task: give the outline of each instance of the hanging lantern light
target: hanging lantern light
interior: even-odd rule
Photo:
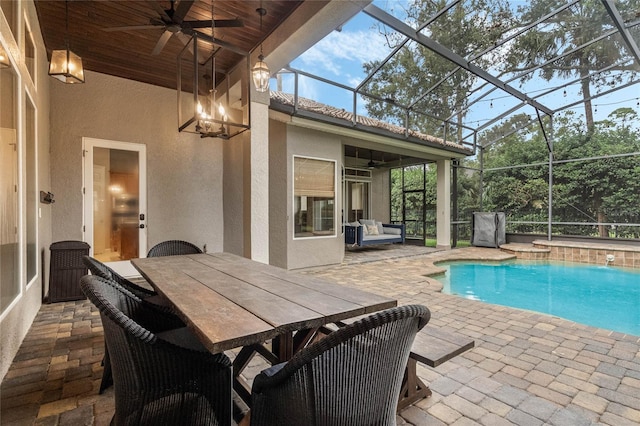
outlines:
[[[260,55],[258,56],[258,60],[252,69],[252,77],[255,87],[258,92],[266,92],[269,88],[269,83],[270,73],[269,69],[267,65],[264,61],[264,57],[261,42],[260,49]],[[260,28],[262,32],[262,17],[267,13],[265,8],[261,7],[255,10],[260,16]]]
[[[66,49],[62,50],[54,50],[52,53],[49,71],[49,75],[65,83],[84,83],[84,71],[81,57],[72,52],[69,48],[68,29],[68,0],[65,3],[65,43]]]

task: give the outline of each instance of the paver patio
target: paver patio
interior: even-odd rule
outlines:
[[[465,334],[475,339],[475,348],[434,369],[419,366],[418,375],[430,384],[434,395],[402,411],[397,424],[426,425],[509,425],[580,425],[599,424],[616,425],[640,425],[640,338],[591,327],[554,317],[465,299],[440,293],[440,284],[436,279],[424,276],[440,270],[432,263],[443,260],[472,259],[500,260],[510,256],[496,249],[469,248],[443,251],[408,246],[362,249],[349,254],[343,265],[304,271],[347,286],[353,286],[398,299],[400,304],[423,303],[433,312],[430,325]],[[97,394],[102,371],[103,339],[100,317],[96,309],[87,301],[43,305],[1,385],[1,406],[0,423],[8,425],[107,425],[114,410],[113,387],[102,395]],[[260,368],[259,362],[249,373],[254,375]]]

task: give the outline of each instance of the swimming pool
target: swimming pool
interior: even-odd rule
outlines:
[[[530,310],[553,315],[592,326],[640,336],[640,271],[610,267],[558,262],[509,261],[505,263],[456,262],[438,265],[447,270],[444,276],[435,277],[444,284],[443,292],[495,304]]]

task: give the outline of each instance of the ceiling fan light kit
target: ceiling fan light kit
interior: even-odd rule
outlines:
[[[72,52],[69,47],[68,36],[68,1],[65,1],[65,41],[66,49],[62,50],[53,50],[52,52],[49,70],[48,74],[64,83],[74,84],[72,83],[84,83],[84,71],[81,57]]]

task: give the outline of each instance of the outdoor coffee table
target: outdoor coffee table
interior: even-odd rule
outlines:
[[[321,326],[396,306],[396,300],[261,263],[228,253],[201,254],[159,257],[132,260],[132,264],[157,291],[171,301],[176,311],[194,332],[209,351],[217,353],[236,348],[242,348],[233,361],[234,388],[245,401],[250,401],[250,388],[240,375],[255,354],[259,353],[272,364],[289,360],[293,354],[308,344]],[[271,340],[271,345],[264,344]]]

